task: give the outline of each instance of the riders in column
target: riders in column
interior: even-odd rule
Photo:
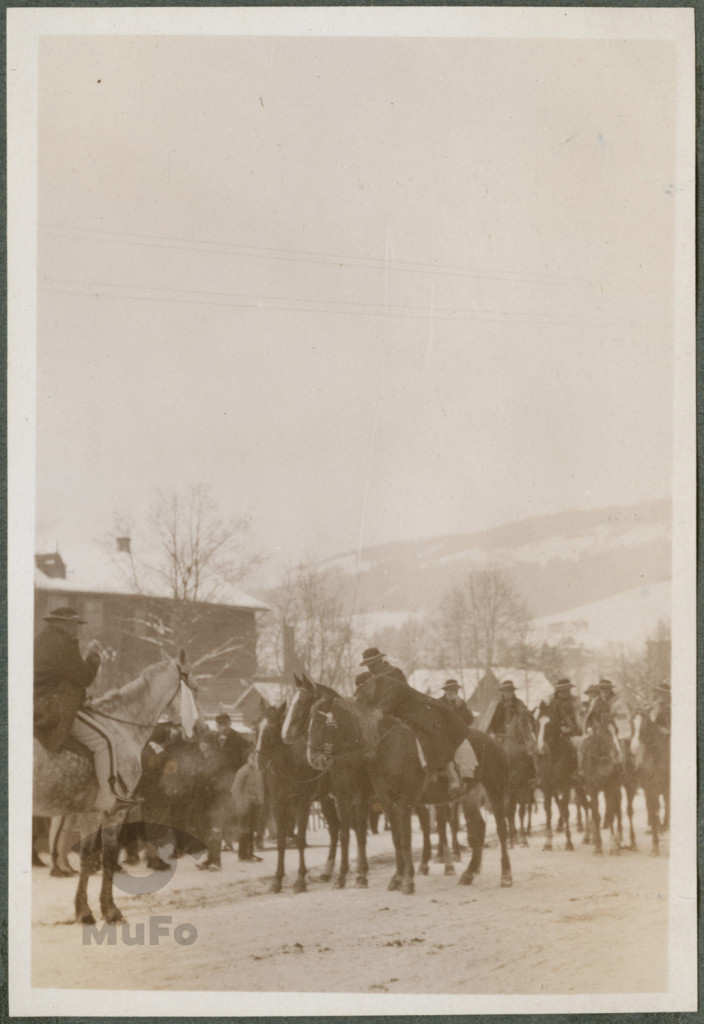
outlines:
[[[598,695],[587,715],[585,722],[585,727],[588,731],[605,732],[613,741],[612,747],[615,759],[620,765],[626,765],[627,751],[632,732],[631,713],[626,701],[615,693],[613,683],[607,679],[601,679],[598,684]]]
[[[507,729],[514,718],[524,714],[528,716],[530,714],[525,704],[516,694],[516,688],[512,680],[507,679],[500,684],[499,689],[500,698],[488,727],[488,732],[500,738],[505,737]]]
[[[663,733],[669,736],[671,732],[671,688],[668,682],[664,682],[655,687],[656,699],[651,716],[653,721]]]
[[[548,712],[556,723],[562,735],[570,737],[582,735],[578,720],[577,708],[571,693],[572,685],[569,679],[563,678],[556,683],[554,693],[546,703]]]
[[[458,795],[461,790],[461,781],[452,760],[456,750],[467,738],[465,725],[446,702],[432,698],[411,687],[401,669],[391,665],[377,648],[371,647],[364,651],[361,666],[367,670],[366,678],[359,679],[355,696],[360,702],[378,709],[384,714],[393,715],[410,725],[419,739],[425,762],[424,766],[430,775],[444,770],[449,783],[450,796]]]
[[[88,644],[85,659],[81,654],[79,646],[80,627],[86,623],[73,608],[60,607],[43,618],[47,624],[34,640],[34,735],[48,751],[56,753],[65,750],[72,736],[93,754],[99,788],[96,809],[111,812],[134,803],[120,783],[115,751],[109,735],[85,716],[77,717],[87,701],[87,690],[95,680],[101,663],[99,643],[94,640]]]

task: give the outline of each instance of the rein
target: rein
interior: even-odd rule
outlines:
[[[141,728],[153,728],[154,722],[142,723],[128,720],[112,715],[89,704],[88,709],[91,713],[119,723]],[[168,701],[166,707],[171,702],[179,691],[181,683],[187,681],[189,674],[179,667],[179,678],[176,689]]]

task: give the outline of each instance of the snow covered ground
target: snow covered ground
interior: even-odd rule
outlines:
[[[290,889],[297,863],[296,851],[287,851],[287,880],[280,896],[268,892],[275,863],[274,849],[264,851],[262,864],[241,864],[233,853],[224,853],[222,873],[199,872],[192,857],[182,859],[167,886],[151,895],[133,896],[116,890],[116,898],[128,921],[131,937],[144,925],[145,943],[127,946],[119,929],[113,933],[114,943],[92,941],[81,926],[65,923],[72,913],[75,880],[50,878],[46,869],[33,868],[33,986],[119,989],[484,994],[657,992],[667,990],[667,942],[668,844],[659,858],[650,857],[650,838],[645,833],[643,799],[638,796],[636,822],[640,851],[598,857],[575,836],[575,853],[565,853],[563,836],[557,836],[554,852],[543,851],[542,809],[529,847],[512,850],[514,888],[500,889],[498,852],[490,819],[483,871],[471,888],[461,887],[435,863],[428,877],[417,876],[415,896],[386,891],[394,860],[389,832],[369,837],[371,865],[368,890],[338,890],[318,880],[325,853],[326,832],[312,833],[306,856],[310,868],[308,893],[294,895]],[[156,921],[164,932],[153,945],[148,940]],[[91,902],[97,911],[98,879],[91,881]]]

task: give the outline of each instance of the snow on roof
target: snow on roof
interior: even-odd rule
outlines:
[[[66,578],[48,576],[35,566],[35,587],[55,591],[116,594],[135,594],[136,590],[131,581],[130,570],[130,555],[124,552],[112,551],[107,546],[96,543],[77,543],[59,551],[66,566]],[[255,610],[269,610],[269,605],[228,584],[224,584],[217,592],[217,599],[208,603]],[[167,592],[160,593],[155,590],[150,596],[169,596]]]

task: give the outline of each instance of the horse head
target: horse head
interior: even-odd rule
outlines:
[[[289,703],[281,731],[281,737],[284,743],[289,744],[304,736],[309,721],[310,711],[316,696],[316,685],[309,680],[304,673],[301,677],[294,675],[296,690]]]
[[[306,753],[308,762],[311,766],[321,771],[329,768],[332,763],[335,744],[335,733],[338,727],[333,708],[333,698],[330,693],[324,693],[311,704],[309,715],[308,736]]]
[[[271,763],[276,753],[276,749],[281,745],[281,728],[286,711],[286,704],[284,703],[277,707],[268,705],[265,709],[264,716],[258,725],[255,753],[255,767],[260,771],[264,771]]]

